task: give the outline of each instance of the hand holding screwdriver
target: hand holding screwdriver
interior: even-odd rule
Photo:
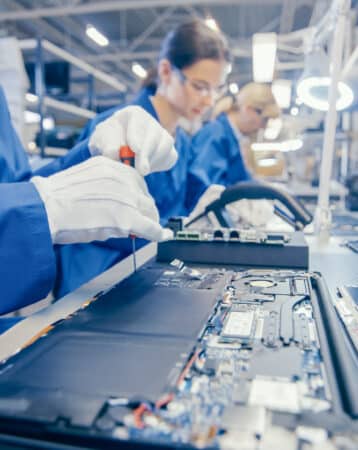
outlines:
[[[116,112],[107,119],[97,125],[89,141],[89,150],[91,155],[102,155],[118,161],[119,153],[118,149],[122,149],[123,158],[129,158],[130,165],[135,164],[135,168],[141,176],[145,176],[154,172],[169,170],[175,163],[178,156],[174,146],[174,141],[172,136],[149,114],[139,106],[133,105],[124,108]]]

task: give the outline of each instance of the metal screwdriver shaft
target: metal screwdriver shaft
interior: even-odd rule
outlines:
[[[128,165],[132,167],[135,167],[135,154],[131,149],[129,146],[122,146],[119,151],[119,158],[122,163],[126,165]],[[130,237],[132,241],[132,255],[134,272],[136,272],[137,268],[136,259],[136,247],[135,242],[136,236],[134,235],[130,235]]]

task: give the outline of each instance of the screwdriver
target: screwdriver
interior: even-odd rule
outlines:
[[[135,166],[135,154],[131,149],[129,146],[121,146],[119,152],[119,158],[122,163],[126,165],[128,165],[134,168]],[[136,257],[136,249],[135,240],[136,236],[132,234],[130,236],[132,243],[132,253],[134,272],[138,271],[137,270]]]

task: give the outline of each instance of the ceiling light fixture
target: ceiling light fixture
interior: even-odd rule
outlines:
[[[235,95],[239,92],[239,88],[238,84],[233,82],[229,84],[229,90],[231,94]]]
[[[276,58],[277,44],[277,33],[257,33],[253,35],[252,43],[253,63],[253,77],[255,82],[263,83],[268,82],[272,82],[273,78]]]
[[[322,111],[328,111],[329,104],[328,101],[328,92],[331,81],[330,77],[310,77],[301,81],[297,88],[297,93],[306,105],[314,109]],[[341,81],[338,84],[338,90],[339,96],[336,103],[336,107],[337,111],[343,110],[351,105],[354,99],[354,95],[352,89],[345,83]]]
[[[96,44],[103,47],[108,45],[110,43],[109,42],[108,38],[104,35],[92,25],[87,25],[86,29],[86,33],[89,38],[93,40]]]
[[[206,25],[210,28],[215,31],[219,31],[219,27],[217,23],[214,18],[210,17],[207,17],[205,20]]]
[[[32,103],[37,103],[38,101],[38,96],[37,96],[33,94],[28,92],[28,93],[25,94],[25,98],[27,102]]]
[[[292,139],[279,142],[256,142],[251,145],[252,150],[257,151],[278,151],[282,152],[297,151],[303,147],[303,143],[302,139]]]
[[[147,71],[141,64],[134,62],[131,67],[133,73],[140,78],[145,78],[147,75]]]
[[[313,48],[305,57],[305,69],[297,85],[297,95],[304,104],[314,109],[322,111],[328,111],[329,104],[328,102],[329,88],[331,81],[328,57],[323,48]],[[341,81],[338,84],[338,97],[336,103],[336,107],[337,111],[343,110],[351,105],[354,99],[354,95],[352,89],[345,82]]]
[[[277,103],[280,108],[284,109],[289,107],[291,103],[291,88],[292,84],[291,80],[285,79],[278,79],[273,81],[272,86],[272,92],[275,98]]]

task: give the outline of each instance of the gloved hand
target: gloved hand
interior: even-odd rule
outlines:
[[[231,218],[238,226],[242,225],[267,229],[267,225],[275,218],[274,213],[274,206],[272,201],[264,199],[259,200],[259,199],[252,200],[248,199],[242,199],[235,202],[228,204],[226,208]]]
[[[171,230],[162,228],[159,223],[159,216],[154,201],[148,192],[145,181],[134,168],[101,156],[98,156],[46,178],[37,176],[32,178],[31,182],[35,185],[44,203],[48,219],[53,244],[83,243],[99,240],[104,240],[114,237],[125,237],[131,234],[151,240],[159,241],[172,238]]]
[[[140,107],[132,105],[119,110],[107,119],[97,125],[89,141],[89,148],[92,155],[102,155],[114,160],[118,160],[120,147],[128,145],[135,154],[135,167],[141,175],[145,176],[152,172],[169,170],[175,163],[177,159],[177,153],[174,147],[174,141],[172,137],[153,117]]]
[[[199,199],[196,205],[188,217],[184,219],[184,224],[188,223],[197,216],[204,212],[205,208],[211,203],[219,198],[225,189],[225,187],[221,185],[216,184],[212,184],[207,188]],[[188,227],[195,229],[203,228],[207,227],[211,225],[210,219],[208,217],[204,217],[199,219]]]

